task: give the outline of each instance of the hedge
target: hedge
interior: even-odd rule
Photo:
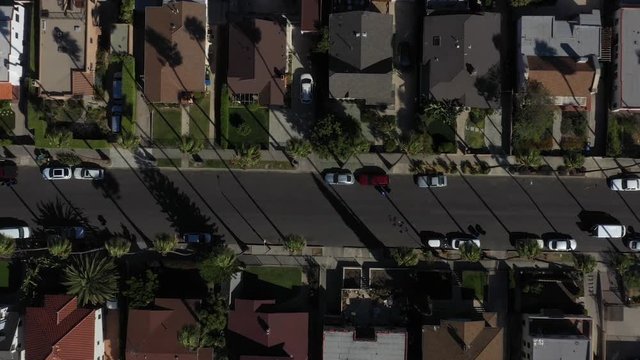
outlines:
[[[229,121],[230,115],[229,111],[230,105],[229,92],[227,86],[223,85],[221,90],[220,115],[220,144],[223,149],[227,149],[228,147],[229,130],[230,126]]]
[[[135,132],[135,126],[136,103],[137,99],[136,93],[135,66],[135,58],[132,56],[124,56],[122,63],[122,89],[125,104],[131,106],[125,106],[122,118],[122,128],[130,132]]]

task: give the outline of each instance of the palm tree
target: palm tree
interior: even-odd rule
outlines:
[[[119,145],[125,149],[130,150],[137,148],[140,142],[140,137],[136,135],[132,132],[127,130],[123,131],[122,131],[121,135],[118,137],[117,142]]]
[[[305,158],[309,156],[312,152],[312,148],[311,143],[307,140],[300,138],[295,137],[288,140],[286,146],[286,151],[292,156],[296,158]]]
[[[538,244],[537,239],[526,239],[517,243],[516,248],[519,257],[524,258],[531,260],[535,259],[541,252],[541,248]]]
[[[297,253],[302,251],[306,245],[306,240],[303,236],[295,234],[290,234],[285,237],[283,242],[283,246],[291,253]]]
[[[16,247],[15,240],[5,236],[4,235],[0,235],[0,257],[12,257],[15,251]]]
[[[114,262],[108,258],[100,257],[94,254],[89,256],[85,255],[78,257],[74,263],[67,266],[64,270],[64,274],[65,280],[62,284],[68,287],[67,293],[78,297],[79,303],[83,306],[87,304],[91,304],[95,305],[103,303],[114,297],[118,289],[117,285],[119,277],[117,273],[116,266]]]
[[[470,242],[468,242],[463,244],[460,248],[461,259],[471,262],[479,262],[482,258],[482,250],[477,246]]]
[[[52,236],[48,238],[48,246],[50,254],[55,257],[59,258],[63,260],[67,259],[70,255],[72,250],[72,245],[69,239],[55,235],[57,236]]]
[[[200,264],[199,268],[201,277],[206,281],[211,283],[218,284],[229,280],[234,274],[240,270],[241,266],[236,254],[230,248],[226,247],[217,253],[213,253]]]
[[[118,258],[123,256],[128,253],[131,247],[131,243],[129,240],[122,237],[113,237],[105,242],[105,248],[111,257]]]
[[[166,233],[162,233],[157,235],[152,241],[153,249],[159,252],[163,256],[165,256],[176,248],[178,242],[177,238]]]
[[[574,266],[584,274],[592,273],[595,269],[597,265],[597,260],[592,255],[575,253],[573,255]]]
[[[241,148],[238,154],[234,160],[234,162],[239,168],[245,169],[256,166],[259,162],[261,158],[260,150],[258,146],[251,146],[247,148]]]
[[[190,135],[183,135],[179,144],[178,145],[179,150],[184,154],[188,154],[192,155],[196,154],[202,150],[204,146],[203,142],[199,139],[197,139]]]
[[[391,251],[391,255],[394,260],[398,266],[407,267],[414,266],[418,264],[419,260],[419,254],[410,248],[404,247],[400,247],[398,248],[393,248]]]

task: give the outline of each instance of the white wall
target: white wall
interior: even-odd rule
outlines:
[[[103,317],[103,313],[102,309],[99,309],[94,312],[95,320],[94,324],[95,328],[94,333],[95,338],[94,339],[94,355],[93,359],[98,360],[103,360],[105,351],[104,346],[103,321],[104,321]]]
[[[28,21],[25,18],[25,10],[23,5],[19,3],[14,3],[12,16],[10,37],[11,35],[11,51],[9,55],[9,82],[13,85],[20,85],[20,80],[23,75],[23,68],[21,64],[22,57],[25,40],[24,38],[26,25]]]

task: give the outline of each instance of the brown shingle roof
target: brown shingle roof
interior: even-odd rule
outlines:
[[[504,358],[503,329],[495,326],[495,317],[493,313],[484,313],[485,320],[442,320],[439,326],[428,325],[423,327],[422,346],[423,360],[491,360]]]
[[[258,357],[272,359],[306,360],[308,356],[308,313],[288,313],[268,312],[268,305],[274,305],[276,300],[247,300],[235,299],[235,309],[229,312],[228,321],[228,329],[230,333],[239,335],[243,342],[232,343],[231,351],[240,355],[240,360],[250,360]]]
[[[177,339],[178,331],[186,325],[193,325],[197,323],[194,313],[199,302],[198,300],[164,299],[156,298],[154,309],[133,309],[129,311],[127,330],[126,349],[126,360],[175,360],[177,355],[180,360],[213,359],[213,352],[211,348],[200,349],[198,353],[189,351],[180,344]]]
[[[181,92],[204,92],[205,66],[205,42],[207,27],[205,19],[206,6],[202,4],[186,1],[179,1],[172,4],[156,7],[146,7],[145,12],[146,25],[145,34],[144,72],[145,76],[144,89],[145,94],[151,102],[177,103]]]
[[[317,32],[316,24],[320,21],[321,0],[301,0],[301,23],[300,28],[301,32]]]
[[[44,307],[30,307],[26,309],[25,326],[25,354],[27,360],[63,359],[68,360],[83,360],[92,359],[94,355],[94,339],[95,319],[94,310],[77,308],[77,298],[66,295],[45,295]]]
[[[73,95],[93,95],[94,93],[95,72],[85,72],[74,70],[72,73],[72,91]]]
[[[285,89],[283,76],[286,68],[286,39],[284,30],[277,22],[259,19],[246,19],[231,25],[229,29],[229,49],[228,86],[232,93],[241,94],[259,94],[259,102],[263,105],[283,105]]]
[[[569,57],[546,57],[528,56],[527,58],[529,69],[529,74],[528,79],[537,81],[543,84],[552,96],[583,97],[589,97],[592,84],[594,79],[595,71],[591,60],[585,63],[578,63],[573,59]]]

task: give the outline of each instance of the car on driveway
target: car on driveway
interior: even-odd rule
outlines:
[[[184,243],[191,244],[208,244],[212,242],[212,235],[209,233],[186,233],[182,235],[182,239]]]
[[[104,170],[100,168],[93,168],[79,167],[74,169],[73,173],[74,179],[85,180],[102,180],[104,177]]]
[[[611,190],[616,191],[640,191],[640,178],[630,177],[617,178],[609,180],[609,186]]]
[[[0,235],[13,239],[23,239],[28,238],[31,236],[31,232],[29,227],[25,226],[16,226],[12,227],[0,228]]]
[[[410,67],[412,66],[411,51],[411,47],[409,43],[410,42],[404,41],[399,43],[397,49],[398,59],[398,63],[401,67],[405,69]]]
[[[451,248],[457,250],[461,248],[459,247],[466,246],[466,243],[467,244],[475,246],[479,248],[480,246],[480,240],[476,238],[455,238],[451,239],[450,244]]]
[[[42,174],[45,180],[64,180],[71,179],[72,175],[71,167],[60,166],[58,167],[47,167],[42,170]]]
[[[354,175],[350,172],[329,172],[324,175],[324,179],[327,184],[332,185],[351,185],[355,183]]]
[[[419,188],[425,188],[446,187],[447,185],[447,176],[441,173],[437,174],[418,175],[416,178],[416,183]]]
[[[380,175],[368,174],[359,174],[356,179],[359,184],[365,186],[389,186],[389,176],[385,174],[384,175],[378,174]]]
[[[549,250],[556,251],[572,251],[576,249],[577,248],[577,244],[576,240],[572,239],[552,239],[547,241],[547,247]]]
[[[313,94],[314,82],[312,77],[310,73],[306,73],[301,75],[300,79],[301,89],[300,99],[301,103],[306,104],[310,104],[313,99]]]

